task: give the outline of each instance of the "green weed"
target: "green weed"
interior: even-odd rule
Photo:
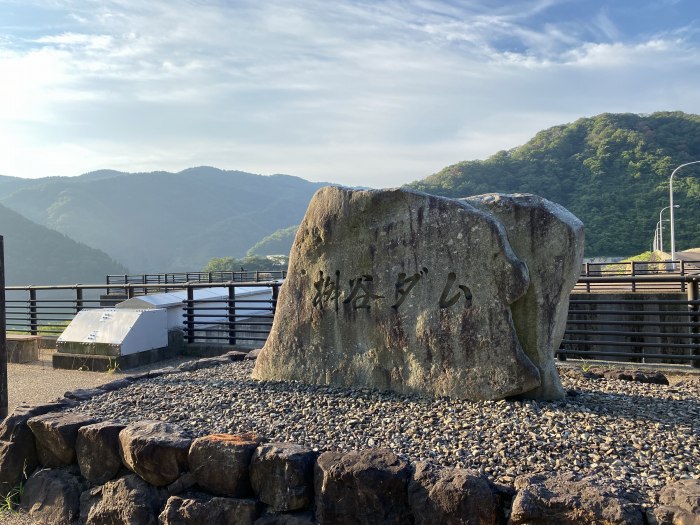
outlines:
[[[27,478],[27,466],[26,461],[24,463],[22,480],[6,494],[0,497],[0,517],[7,513],[17,513],[21,497],[24,491],[24,482]]]

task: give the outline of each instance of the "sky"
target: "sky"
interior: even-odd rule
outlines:
[[[21,177],[72,176],[104,168],[131,172],[181,169],[200,165],[265,174],[282,173],[353,186],[392,187],[420,179],[460,161],[487,158],[498,151],[522,145],[539,130],[605,112],[650,113],[656,111],[700,112],[700,3],[696,0],[466,0],[462,1],[230,0],[0,0],[0,174]]]

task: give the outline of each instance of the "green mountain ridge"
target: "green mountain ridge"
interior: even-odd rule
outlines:
[[[649,115],[607,113],[543,130],[525,144],[508,151],[501,151],[483,161],[463,161],[407,186],[430,193],[454,198],[493,192],[512,193],[534,193],[565,206],[582,220],[586,228],[586,256],[630,255],[650,249],[660,210],[669,205],[669,178],[674,168],[684,163],[700,159],[700,116],[678,112],[660,112]],[[700,229],[696,223],[700,213],[700,165],[682,169],[674,178],[674,203],[681,205],[675,214],[676,245],[678,250],[700,245]],[[670,243],[670,235],[667,228],[664,238]]]
[[[121,274],[128,272],[126,268],[113,260],[105,253],[77,242],[58,232],[44,227],[1,205],[0,206],[0,235],[4,236],[5,279],[7,285],[54,284],[103,283],[106,273]]]
[[[314,192],[323,185],[288,175],[261,176],[239,171],[227,171],[204,166],[173,173],[162,171],[146,173],[126,173],[109,170],[88,173],[77,177],[52,177],[43,179],[10,181],[0,176],[0,203],[34,221],[63,233],[78,241],[101,250],[136,273],[147,272],[186,271],[203,267],[211,257],[224,256],[243,257],[249,248],[266,236],[291,224],[299,223]]]

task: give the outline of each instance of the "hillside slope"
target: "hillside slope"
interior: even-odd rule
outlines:
[[[186,169],[178,173],[160,172],[130,174],[104,170],[79,177],[40,179],[28,186],[3,194],[0,185],[0,202],[36,222],[64,233],[72,238],[103,251],[135,272],[186,271],[203,267],[210,258],[220,256],[243,257],[250,246],[279,229],[299,223],[314,192],[323,185],[284,175],[262,176],[236,171],[225,171],[209,167]]]
[[[103,283],[107,274],[122,274],[127,272],[125,267],[117,263],[104,253],[74,241],[62,234],[39,225],[30,221],[12,210],[0,205],[0,234],[4,237],[5,275],[6,285],[53,284]]]
[[[457,197],[493,192],[526,192],[538,194],[565,206],[584,222],[586,229],[586,255],[629,255],[650,249],[660,210],[669,205],[669,178],[674,168],[683,163],[700,159],[700,116],[678,112],[661,112],[648,115],[624,114],[604,114],[544,130],[524,145],[509,151],[502,151],[483,161],[466,161],[450,166],[423,180],[412,183],[411,187],[438,195]],[[674,201],[681,206],[676,212],[676,244],[679,249],[700,245],[700,229],[697,224],[700,213],[700,165],[684,168],[674,178]],[[668,228],[664,237],[670,242]]]

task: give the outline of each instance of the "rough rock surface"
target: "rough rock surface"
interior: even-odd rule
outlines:
[[[44,414],[52,410],[60,409],[64,406],[59,403],[38,406],[32,406],[22,405],[9,414],[0,424],[0,496],[4,496],[34,471],[38,464],[38,460],[34,435],[26,422],[32,417]]]
[[[640,525],[644,524],[641,509],[609,488],[597,486],[593,480],[589,479],[576,480],[573,475],[567,473],[559,475],[530,474],[516,478],[515,487],[518,491],[513,503],[509,525],[529,525],[535,523],[543,525],[579,525],[583,523],[594,525]]]
[[[665,385],[669,385],[668,379],[662,372],[649,372],[637,370],[635,371],[622,371],[611,370],[607,371],[604,371],[603,376],[610,379],[615,379],[627,381],[633,381],[643,383]]]
[[[304,509],[313,503],[313,469],[315,460],[318,454],[308,447],[287,443],[270,443],[259,446],[253,455],[250,466],[250,477],[253,490],[260,500],[271,507],[275,511],[280,512]]]
[[[221,497],[209,497],[187,498],[172,496],[168,500],[163,511],[159,517],[159,524],[164,525],[252,525],[259,514],[259,503],[254,500],[246,499],[236,499]]]
[[[119,434],[125,425],[107,421],[84,426],[79,429],[75,447],[77,458],[81,473],[91,484],[96,485],[102,484],[114,478],[122,467],[122,463],[119,451]]]
[[[530,285],[525,295],[516,301],[511,308],[517,334],[524,351],[540,371],[541,385],[524,395],[529,398],[544,399],[561,399],[565,396],[554,362],[554,355],[563,338],[568,313],[569,295],[580,275],[584,246],[584,230],[582,222],[562,206],[532,194],[488,194],[465,198],[465,201],[492,214],[505,226],[509,242],[515,253],[528,267],[530,279]]]
[[[247,496],[252,495],[249,474],[249,465],[256,448],[260,444],[261,438],[255,434],[215,434],[196,439],[192,444],[189,454],[189,467],[199,486],[216,494],[235,496]]]
[[[312,512],[308,511],[306,512],[287,513],[277,514],[271,514],[263,516],[254,522],[254,525],[316,525],[317,523],[314,519]]]
[[[94,419],[80,414],[60,413],[49,413],[31,418],[27,422],[35,437],[38,457],[41,464],[46,467],[58,467],[70,465],[76,461],[75,443],[77,438],[78,429],[83,426],[94,423]]]
[[[80,510],[80,496],[86,486],[77,474],[77,469],[43,469],[36,472],[29,478],[24,487],[21,499],[21,505],[35,521],[53,525],[72,525],[78,521]]]
[[[156,525],[158,521],[158,516],[165,500],[157,489],[151,486],[133,473],[111,481],[82,493],[80,501],[80,516],[82,521],[89,525],[110,525],[119,524],[142,525]]]
[[[659,497],[660,506],[655,509],[654,514],[658,521],[658,525],[700,525],[700,479],[684,479],[666,486],[661,491]]]
[[[175,481],[188,467],[187,458],[191,440],[180,428],[172,424],[155,421],[143,421],[129,424],[119,433],[120,453],[124,465],[148,482],[158,487],[167,485]]]
[[[527,268],[513,253],[502,225],[488,214],[463,202],[406,190],[360,191],[327,187],[315,193],[293,244],[287,280],[281,290],[271,334],[257,359],[253,378],[269,380],[300,380],[308,383],[375,388],[400,392],[478,400],[503,398],[529,391],[539,386],[539,371],[522,350],[512,323],[510,305],[525,293],[529,284]]]
[[[409,503],[415,520],[415,525],[429,525],[437,523],[444,525],[469,525],[473,524],[486,525],[499,523],[500,515],[496,497],[487,479],[479,475],[478,472],[460,469],[439,469],[426,462],[419,462],[416,467],[408,488]]]
[[[349,523],[361,525],[403,525],[412,522],[408,499],[407,489],[410,472],[409,464],[387,449],[368,449],[343,455],[335,452],[327,452],[320,455],[315,466],[315,484],[316,518],[319,523]]]

